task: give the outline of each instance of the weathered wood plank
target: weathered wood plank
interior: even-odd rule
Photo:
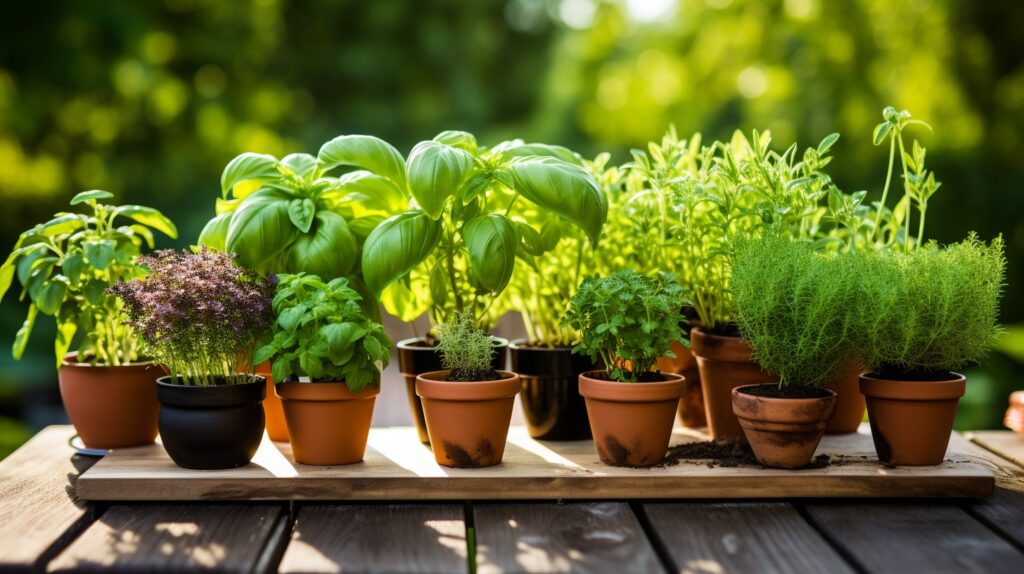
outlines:
[[[826,535],[832,543],[840,546],[868,572],[907,574],[911,572],[964,572],[1019,573],[1024,562],[1024,554],[958,507],[938,504],[884,504],[861,505],[847,504],[810,504],[805,507],[809,517]]]
[[[799,514],[791,505],[783,503],[663,503],[642,505],[651,525],[670,555],[677,572],[715,572],[844,573],[854,571]]]
[[[49,564],[48,572],[151,572],[162,571],[185,572],[207,571],[232,572],[253,572],[273,544],[284,544],[286,539],[272,540],[274,533],[282,531],[280,523],[287,520],[283,507],[276,505],[148,505],[116,505],[108,510],[73,543]]]
[[[67,442],[74,433],[71,426],[53,426],[45,429],[0,463],[0,566],[0,571],[32,570],[42,564],[66,544],[95,518],[95,509],[75,497],[75,483],[79,475],[93,464],[96,459],[74,455]]]
[[[662,571],[656,552],[644,533],[642,527],[628,504],[619,502],[592,502],[588,503],[477,504],[473,507],[478,571],[482,574],[518,572],[650,572]]]
[[[383,572],[393,573],[468,572],[468,555],[464,511],[462,505],[391,504],[387,505],[304,505],[298,510],[294,531],[279,568],[282,573],[305,572],[342,572],[346,573]]]
[[[1010,431],[975,431],[967,434],[971,441],[1015,464],[1024,469],[1024,436]]]
[[[226,471],[192,471],[176,467],[160,446],[121,450],[110,455],[87,472],[78,483],[80,496],[90,500],[437,500],[606,499],[850,497],[975,497],[991,495],[994,484],[991,468],[959,455],[958,448],[970,444],[955,434],[946,463],[931,468],[885,468],[879,465],[866,426],[860,434],[826,436],[818,452],[841,458],[841,464],[814,469],[791,471],[748,466],[709,465],[706,461],[682,460],[678,465],[647,469],[619,468],[600,464],[593,441],[541,442],[530,439],[523,427],[512,427],[502,465],[476,469],[450,469],[437,465],[429,449],[419,442],[413,428],[372,428],[364,463],[331,467],[306,466],[292,462],[289,445],[264,442],[251,465]],[[677,431],[675,443],[692,442],[706,437]]]

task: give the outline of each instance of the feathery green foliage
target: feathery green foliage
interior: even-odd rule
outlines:
[[[476,373],[489,372],[492,368],[492,358],[494,351],[494,342],[490,335],[475,326],[475,319],[471,311],[456,313],[454,320],[437,326],[437,348],[442,352],[442,365],[451,372],[449,378],[455,380],[465,380],[465,378],[454,376],[460,373]]]

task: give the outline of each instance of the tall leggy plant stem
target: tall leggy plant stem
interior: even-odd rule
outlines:
[[[882,195],[879,208],[876,213],[875,226],[875,238],[878,239],[878,234],[880,233],[882,213],[885,207],[888,193],[891,182],[891,176],[893,171],[896,146],[895,138],[890,138],[890,151],[886,179],[883,189]]]

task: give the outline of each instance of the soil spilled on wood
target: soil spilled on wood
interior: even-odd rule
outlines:
[[[704,465],[710,468],[720,467],[725,468],[743,467],[768,468],[757,461],[749,444],[743,439],[722,439],[714,441],[689,443],[671,446],[662,462],[649,468],[665,468],[683,464]],[[830,466],[841,466],[866,461],[866,456],[853,458],[840,455],[832,456],[825,454],[819,454],[809,464],[796,470],[820,469]]]

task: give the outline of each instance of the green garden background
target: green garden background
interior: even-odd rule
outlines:
[[[0,2],[0,243],[6,253],[21,230],[59,210],[79,190],[97,188],[113,191],[120,202],[149,204],[172,216],[182,233],[177,246],[189,245],[212,214],[222,166],[239,152],[316,152],[320,143],[342,133],[371,133],[392,142],[403,151],[445,129],[472,130],[485,145],[513,137],[566,145],[588,156],[608,149],[617,163],[674,124],[682,135],[700,131],[707,138],[727,138],[734,129],[770,129],[778,146],[812,145],[831,132],[842,133],[830,171],[843,190],[865,189],[877,200],[884,179],[888,149],[873,147],[870,134],[885,104],[905,108],[934,127],[934,133],[916,131],[943,186],[929,208],[929,236],[954,242],[976,229],[986,240],[1002,232],[1008,244],[1008,286],[1001,315],[1008,328],[996,353],[968,372],[969,386],[959,411],[958,428],[998,428],[1010,391],[1024,386],[1024,300],[1015,294],[1024,281],[1024,6],[1019,0],[767,0],[269,0],[247,1],[187,0]],[[24,305],[11,296],[0,305],[0,459],[42,425],[63,419],[52,361],[52,329],[41,320],[24,359],[15,363],[7,352],[24,315]]]

